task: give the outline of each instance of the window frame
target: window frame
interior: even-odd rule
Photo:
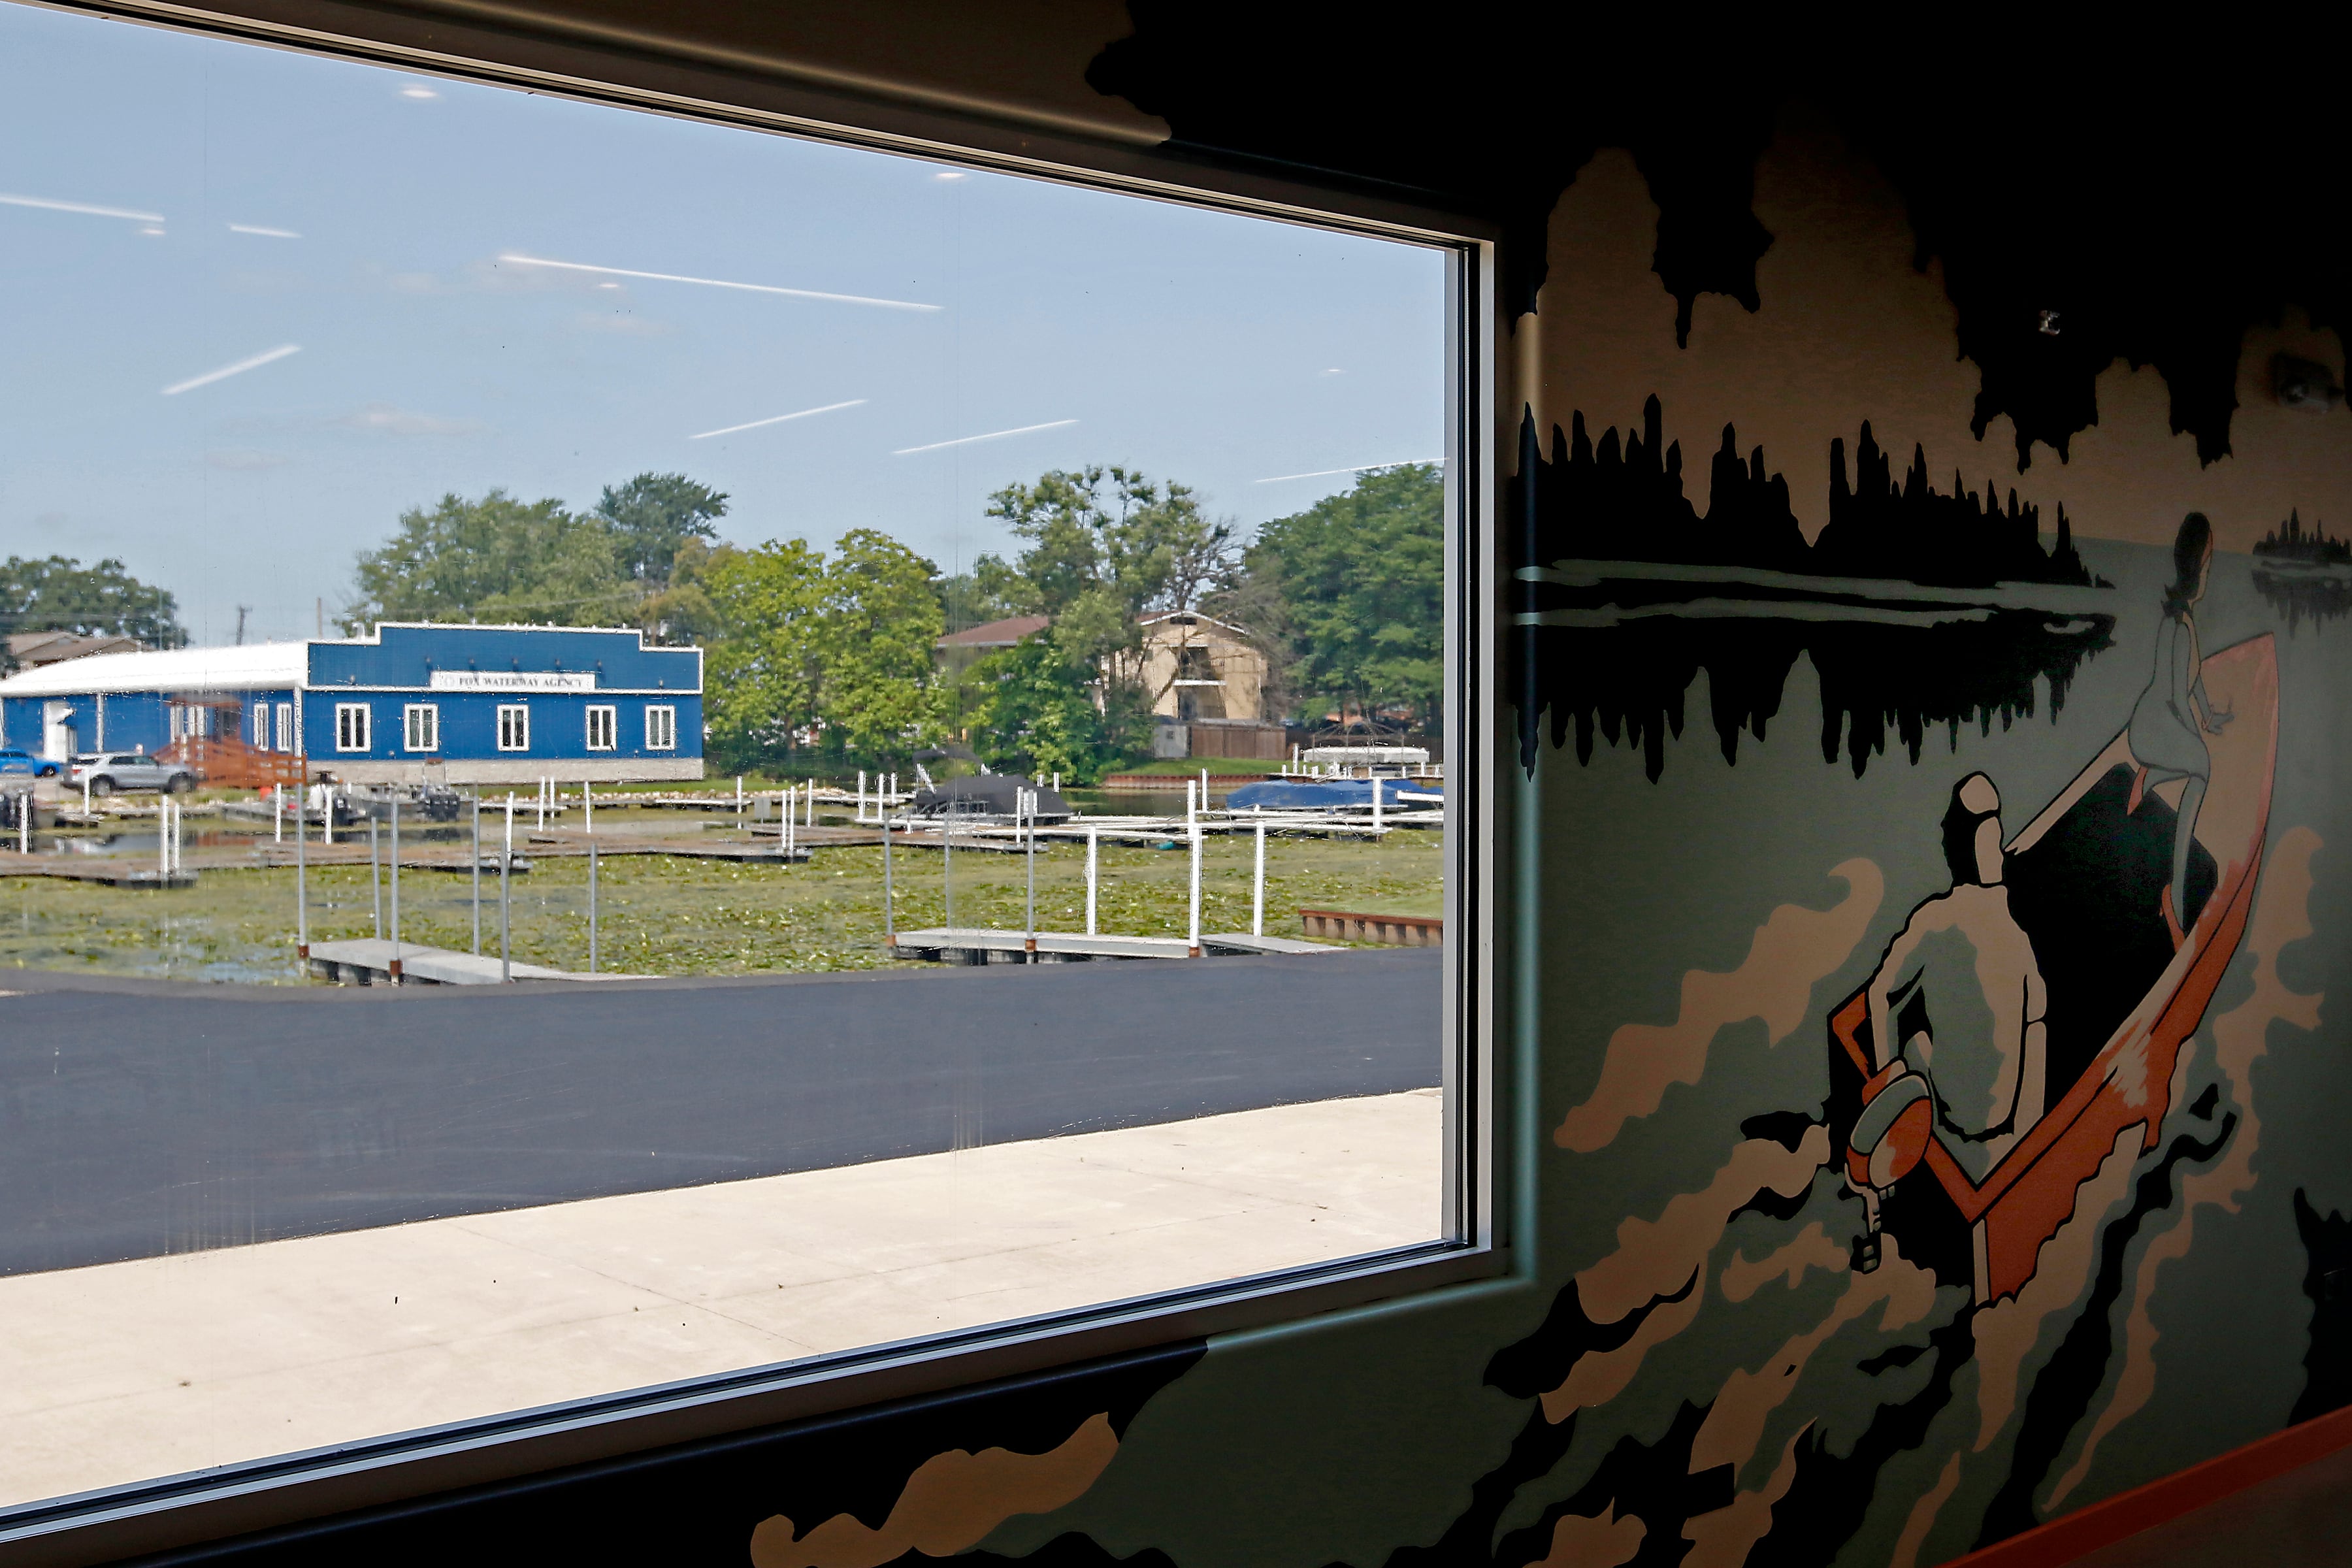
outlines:
[[[1099,126],[994,104],[836,89],[787,62],[719,48],[695,53],[551,21],[518,28],[445,12],[362,11],[327,0],[215,0],[250,6],[250,16],[145,0],[26,0],[66,10],[695,121],[1427,246],[1447,253],[1445,744],[1449,787],[1446,978],[1443,1005],[1444,1240],[1030,1319],[371,1439],[0,1511],[0,1545],[41,1536],[47,1561],[91,1563],[733,1433],[1209,1335],[1277,1327],[1324,1312],[1451,1291],[1515,1289],[1524,1267],[1510,1243],[1532,1201],[1514,1177],[1534,1148],[1514,1087],[1534,1058],[1525,992],[1531,878],[1523,871],[1523,792],[1508,790],[1513,746],[1498,680],[1504,668],[1500,483],[1511,466],[1521,394],[1511,375],[1512,321],[1496,289],[1503,232],[1495,223],[1334,181],[1328,184],[1163,151],[1157,132],[1126,139]]]
[[[403,750],[412,753],[434,754],[438,752],[439,704],[427,702],[403,704]],[[424,738],[419,743],[420,721]]]
[[[613,704],[588,704],[585,709],[585,751],[592,752],[617,752],[617,706]],[[600,717],[602,721],[603,742],[599,743]]]
[[[496,712],[496,749],[501,752],[515,753],[528,753],[530,749],[530,715],[529,702],[498,703]],[[519,738],[509,744],[510,722],[519,732]]]
[[[295,752],[295,704],[290,701],[275,703],[273,750],[283,752]]]
[[[675,704],[647,704],[644,710],[645,749],[648,752],[674,752],[677,748],[677,709]]]
[[[339,754],[368,754],[372,750],[372,704],[367,702],[339,702],[335,704],[334,750]],[[347,743],[355,731],[357,743]]]

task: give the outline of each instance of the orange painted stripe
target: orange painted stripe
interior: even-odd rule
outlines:
[[[2036,1528],[1949,1562],[1945,1568],[2056,1568],[2257,1484],[2291,1472],[2352,1444],[2352,1405],[2288,1427],[2213,1458],[2081,1509]]]

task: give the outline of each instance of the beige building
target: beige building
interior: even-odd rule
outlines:
[[[1262,721],[1267,660],[1242,629],[1194,611],[1155,612],[1142,617],[1141,684],[1153,695],[1155,714],[1178,721],[1219,720]]]

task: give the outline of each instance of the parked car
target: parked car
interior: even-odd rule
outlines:
[[[186,765],[164,762],[151,753],[90,753],[74,759],[72,780],[78,784],[87,781],[90,795],[98,797],[128,791],[160,791],[180,794],[191,793],[197,785],[196,774]]]
[[[0,748],[0,777],[29,776],[34,777],[54,777],[61,775],[68,764],[52,758],[36,756],[18,748]]]

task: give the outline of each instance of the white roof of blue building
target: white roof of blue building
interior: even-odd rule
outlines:
[[[279,690],[299,686],[306,680],[310,643],[306,641],[95,655],[32,668],[0,680],[0,698],[45,698],[102,692]]]

